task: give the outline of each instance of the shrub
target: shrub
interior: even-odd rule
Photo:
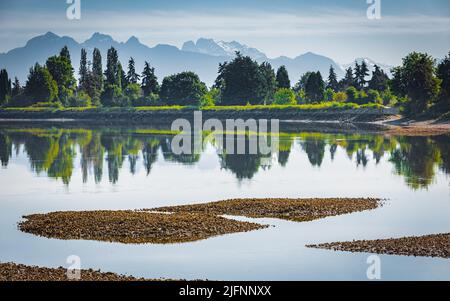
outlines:
[[[287,104],[295,104],[297,103],[296,99],[295,94],[291,89],[286,88],[282,88],[278,90],[277,90],[275,94],[274,95],[274,104],[284,105]]]
[[[307,99],[305,91],[302,89],[300,89],[296,94],[295,96],[296,98],[297,103],[300,104],[305,104],[309,102]]]
[[[81,91],[75,96],[73,96],[69,98],[69,106],[74,107],[90,107],[92,106],[92,102],[91,98],[86,92],[82,91]]]
[[[325,91],[324,96],[324,100],[327,102],[333,101],[334,99],[334,95],[335,93],[333,89],[329,88],[328,87]]]
[[[207,88],[205,84],[199,80],[199,76],[192,72],[183,72],[181,73],[165,77],[161,86],[161,90],[160,95],[162,101],[167,104],[172,105],[200,105],[203,97],[207,92]]]
[[[347,101],[352,103],[356,103],[359,97],[359,94],[356,88],[354,87],[350,87],[346,89]]]
[[[132,102],[133,102],[138,99],[142,96],[142,92],[141,88],[139,84],[132,83],[127,86],[124,91],[125,96]]]
[[[106,85],[101,97],[101,101],[102,105],[107,106],[125,106],[129,103],[128,100],[124,98],[122,94],[122,90],[119,86],[108,84],[110,85]]]
[[[372,103],[381,104],[383,103],[383,99],[381,97],[379,92],[371,89],[370,91],[369,89],[366,99],[366,103]]]
[[[161,104],[159,97],[159,95],[152,93],[151,92],[148,96],[142,97],[139,98],[132,101],[132,106],[137,107],[156,106],[160,106]]]
[[[334,93],[333,97],[333,101],[335,102],[339,102],[341,103],[347,101],[347,94],[344,92],[338,92]]]
[[[389,89],[388,89],[381,93],[381,96],[383,105],[390,106],[394,106],[396,105],[398,101],[396,96],[392,94],[391,90]]]
[[[63,107],[61,103],[62,102],[39,102],[32,105],[31,106],[31,107],[36,108],[50,108],[59,109]]]

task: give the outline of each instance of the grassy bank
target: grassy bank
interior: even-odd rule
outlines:
[[[318,104],[292,105],[259,105],[237,106],[213,106],[200,108],[188,106],[118,107],[88,107],[84,108],[74,107],[65,108],[43,107],[5,108],[0,110],[0,119],[59,119],[108,120],[133,122],[156,121],[171,121],[177,118],[193,118],[193,111],[202,110],[204,118],[233,119],[242,118],[294,120],[346,121],[361,122],[382,120],[391,115],[397,114],[397,110],[377,105],[359,105],[351,103],[341,103],[329,102]]]

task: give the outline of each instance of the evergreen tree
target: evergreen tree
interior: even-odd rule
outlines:
[[[225,105],[245,105],[248,103],[257,104],[261,102],[266,94],[264,90],[265,89],[264,82],[265,78],[262,74],[259,64],[248,56],[243,56],[240,52],[236,52],[236,57],[230,62],[226,62],[219,65],[218,76],[216,79],[214,86],[221,91],[221,103]]]
[[[47,68],[43,67],[38,64],[36,64],[30,71],[25,87],[25,94],[30,97],[32,102],[46,102],[53,101],[57,100],[58,94],[58,87],[57,83],[53,78],[51,74]]]
[[[441,109],[445,110],[448,110],[450,105],[450,52],[449,55],[445,57],[445,58],[438,66],[437,71],[437,75],[442,82],[441,85],[441,90],[439,99],[441,103],[445,105],[445,107]]]
[[[369,74],[369,70],[365,61],[364,59],[361,64],[362,65],[358,65],[356,62],[355,72],[356,82],[358,88],[361,89],[365,88],[366,84],[366,78]]]
[[[325,84],[322,77],[320,72],[318,71],[319,72],[314,72],[309,76],[305,86],[305,92],[308,99],[312,102],[319,102],[323,101],[324,97],[324,94]]]
[[[107,55],[107,64],[105,72],[106,80],[106,84],[109,85],[116,85],[120,87],[118,84],[121,79],[118,75],[119,74],[118,69],[118,54],[116,49],[112,47],[108,50]]]
[[[128,83],[125,71],[124,71],[120,62],[118,64],[117,82],[117,86],[124,90],[128,84]]]
[[[377,65],[375,65],[371,80],[369,81],[368,86],[369,89],[374,90],[381,92],[385,91],[388,87],[389,78],[381,68]]]
[[[2,69],[1,71],[0,69],[0,105],[4,105],[8,100],[8,99],[11,95],[11,81],[8,76],[7,70],[6,69]]]
[[[333,66],[330,66],[329,74],[328,79],[327,88],[329,88],[336,92],[339,90],[339,84],[337,78],[337,74],[336,76],[335,70]]]
[[[291,83],[289,77],[288,72],[285,66],[283,65],[278,68],[276,75],[277,88],[280,89],[285,88],[290,89],[291,87]]]
[[[293,88],[295,92],[300,92],[301,90],[305,90],[305,87],[309,77],[313,72],[305,72],[307,73],[303,74],[297,83]]]
[[[86,91],[87,85],[88,85],[87,78],[88,74],[87,61],[87,54],[85,49],[83,47],[81,50],[81,55],[79,71],[79,89],[82,91]]]
[[[192,72],[183,72],[178,74],[172,75],[164,78],[161,87],[161,98],[166,104],[173,105],[200,105],[202,99],[207,92],[207,88],[205,84],[199,80],[199,76]]]
[[[149,63],[145,61],[144,71],[143,69],[142,78],[142,83],[141,87],[143,91],[145,97],[149,96],[151,94],[158,94],[160,89],[159,86],[156,75],[155,74],[155,69],[151,67]]]
[[[394,76],[392,82],[393,91],[399,96],[402,97],[406,96],[410,101],[406,104],[409,115],[416,115],[425,111],[428,107],[436,98],[439,92],[439,86],[441,82],[435,75],[435,60],[427,54],[413,52],[403,59],[403,65],[393,69]]]
[[[12,89],[12,97],[15,97],[21,94],[22,92],[22,88],[19,81],[17,77],[15,77]]]
[[[139,83],[138,82],[140,77],[140,75],[136,73],[135,66],[135,62],[133,58],[134,57],[130,57],[128,64],[127,82],[133,84]]]
[[[93,100],[98,100],[102,92],[103,88],[103,76],[102,59],[101,54],[99,49],[95,48],[93,52],[92,77],[93,83],[94,81],[94,91],[95,91],[94,95]]]
[[[357,61],[355,61],[354,74],[354,84],[355,88],[359,89],[361,88],[359,84],[359,80],[361,73],[361,67]]]
[[[71,61],[70,53],[68,48],[69,47],[65,46],[61,49],[60,54],[60,56],[65,58],[69,61]]]
[[[341,80],[340,85],[340,90],[343,91],[350,87],[355,86],[355,80],[353,75],[353,71],[351,67],[350,67],[346,69],[346,72],[344,78]]]
[[[46,63],[46,69],[51,73],[52,77],[56,82],[58,86],[58,97],[61,102],[67,106],[69,98],[73,95],[76,87],[76,80],[73,73],[73,68],[70,59],[70,54],[66,45],[61,51],[59,56],[53,56],[48,59]]]
[[[271,64],[267,62],[263,62],[259,67],[259,71],[261,76],[261,85],[259,93],[260,93],[257,97],[266,103],[266,102],[274,100],[273,99],[273,97],[277,87],[276,76],[274,70],[271,65]]]

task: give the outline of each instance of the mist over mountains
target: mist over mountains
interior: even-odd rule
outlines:
[[[118,42],[108,35],[100,33],[95,33],[88,39],[81,43],[68,36],[60,36],[48,31],[46,34],[34,37],[27,42],[25,46],[13,49],[6,53],[0,54],[0,68],[7,68],[10,77],[17,76],[23,84],[26,80],[29,68],[36,63],[44,64],[47,58],[53,55],[58,54],[61,48],[67,45],[70,51],[75,73],[78,73],[81,48],[87,49],[89,60],[94,48],[100,49],[105,67],[107,50],[111,47],[115,47],[119,54],[119,58],[125,69],[130,56],[135,59],[138,73],[142,71],[145,61],[149,61],[154,68],[160,82],[164,76],[184,71],[195,71],[207,85],[211,86],[216,80],[219,63],[232,60],[236,51],[249,56],[259,62],[268,61],[275,69],[284,64],[289,73],[292,84],[298,81],[302,74],[308,71],[320,71],[325,79],[332,64],[339,78],[344,75],[344,68],[352,64],[342,66],[330,58],[310,52],[291,58],[283,56],[275,58],[269,58],[262,52],[257,49],[242,44],[236,41],[228,42],[202,38],[195,41],[188,41],[184,43],[181,49],[171,45],[161,44],[151,47],[142,44],[136,37],[132,36],[125,42]],[[368,58],[364,58],[371,69],[375,63]],[[387,73],[391,67],[378,63]],[[356,59],[361,62],[364,59]]]

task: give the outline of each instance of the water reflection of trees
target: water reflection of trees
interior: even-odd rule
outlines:
[[[75,159],[79,159],[83,183],[87,181],[92,174],[96,183],[102,182],[105,167],[111,184],[118,182],[121,169],[127,162],[130,173],[135,174],[141,165],[149,175],[153,166],[158,160],[158,154],[162,152],[163,160],[183,164],[196,164],[200,159],[201,154],[183,155],[174,154],[171,147],[171,135],[143,134],[130,130],[38,129],[6,129],[0,130],[0,161],[3,166],[7,166],[14,151],[22,150],[28,158],[31,169],[37,174],[46,173],[48,177],[59,179],[66,184],[70,183],[75,167]],[[295,145],[299,145],[313,167],[323,168],[323,161],[328,155],[332,162],[341,151],[342,153],[357,166],[365,167],[371,162],[376,165],[385,156],[392,165],[394,173],[403,177],[405,181],[412,189],[427,188],[432,184],[439,169],[447,175],[450,171],[450,136],[446,135],[430,137],[393,137],[381,135],[300,133],[280,136],[277,156],[268,156],[257,154],[218,154],[218,159],[222,168],[231,172],[240,180],[253,178],[260,170],[270,167],[274,158],[280,167],[285,167],[288,163],[290,154]]]

